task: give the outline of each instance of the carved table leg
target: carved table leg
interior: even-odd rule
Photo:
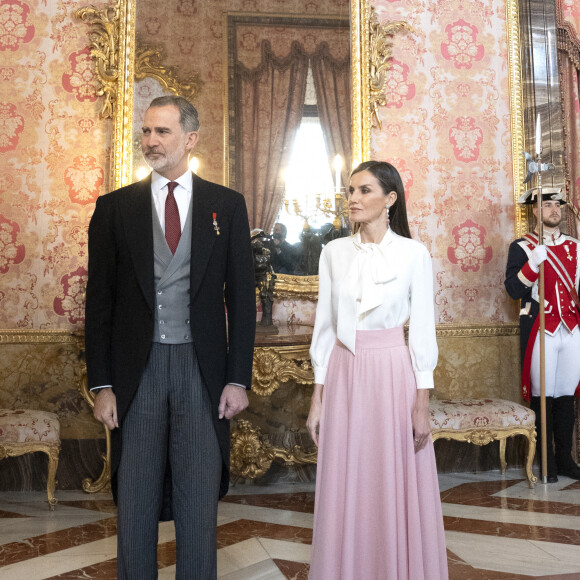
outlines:
[[[103,468],[101,474],[95,481],[85,478],[82,482],[82,487],[85,492],[90,493],[95,493],[101,491],[110,491],[110,484],[111,470],[110,466],[111,460],[111,438],[110,433],[107,427],[103,426],[105,432],[106,450],[105,455],[101,456],[103,460]],[[94,394],[88,388],[86,369],[83,369],[80,381],[79,390],[84,398],[93,409],[94,407]]]
[[[537,480],[533,473],[532,467],[536,449],[536,431],[534,426],[529,432],[527,437],[528,441],[528,450],[526,462],[526,473],[528,480],[529,489],[533,489]]]

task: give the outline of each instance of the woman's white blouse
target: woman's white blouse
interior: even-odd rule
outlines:
[[[315,322],[310,353],[314,369],[316,383],[324,384],[329,358],[337,338],[355,355],[356,331],[386,329],[402,326],[409,320],[409,338],[408,342],[417,388],[433,388],[433,372],[436,366],[438,354],[435,330],[431,257],[426,248],[418,242],[398,235],[388,229],[380,244],[361,243],[360,234],[334,240],[325,246],[320,256],[319,273],[319,291]]]

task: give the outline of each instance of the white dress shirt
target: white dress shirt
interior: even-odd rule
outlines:
[[[192,194],[192,190],[193,184],[191,171],[188,171],[175,180],[179,184],[174,190],[174,196],[176,200],[180,216],[181,230],[183,230],[186,221]],[[170,181],[153,170],[151,174],[151,188],[154,204],[163,231],[165,234],[165,204],[168,193],[168,189],[167,185]]]
[[[398,235],[389,229],[379,244],[361,243],[360,234],[334,240],[325,246],[320,256],[319,275],[319,295],[310,354],[313,363],[316,383],[324,384],[329,358],[337,338],[355,355],[356,331],[386,329],[402,326],[409,320],[409,349],[418,388],[433,388],[433,372],[436,366],[438,354],[435,329],[432,269],[430,256],[426,248],[418,242]]]

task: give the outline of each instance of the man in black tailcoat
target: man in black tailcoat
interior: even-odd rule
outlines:
[[[86,299],[86,354],[89,388],[96,391],[94,416],[112,430],[112,483],[118,507],[118,579],[157,579],[157,550],[158,519],[175,519],[178,578],[216,578],[216,523],[218,498],[227,493],[229,472],[229,420],[248,405],[245,388],[250,386],[255,324],[254,276],[247,213],[243,196],[229,189],[204,180],[188,170],[188,155],[197,143],[199,124],[195,108],[181,97],[162,97],[151,102],[143,122],[142,151],[153,172],[148,178],[98,198],[89,229],[89,271]]]

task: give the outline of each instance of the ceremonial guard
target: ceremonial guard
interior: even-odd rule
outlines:
[[[547,479],[550,484],[558,481],[557,474],[580,480],[580,469],[571,457],[573,431],[575,422],[574,396],[580,396],[580,320],[578,290],[580,274],[579,259],[580,242],[560,231],[559,226],[562,216],[561,207],[565,202],[560,188],[542,188],[543,240],[540,245],[536,231],[512,242],[509,248],[505,286],[510,297],[521,300],[520,327],[523,395],[536,415],[536,427],[538,435],[538,450],[541,446],[539,339],[539,305],[538,282],[540,264],[544,262],[545,314],[545,376],[546,410]],[[537,190],[533,189],[518,201],[524,204],[537,204]],[[534,206],[533,212],[538,220],[538,208]]]

